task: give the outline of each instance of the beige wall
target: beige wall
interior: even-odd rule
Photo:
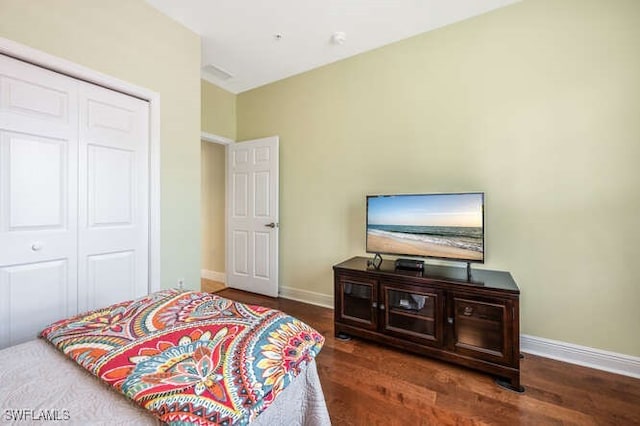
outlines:
[[[179,278],[184,278],[186,287],[199,288],[200,262],[200,71],[200,42],[198,36],[158,12],[142,0],[120,0],[108,1],[86,0],[28,0],[0,0],[0,37],[4,37],[159,93],[161,101],[161,274],[163,287],[175,286]]]
[[[201,80],[201,96],[202,102],[201,119],[202,131],[236,140],[236,102],[237,96],[205,80]]]
[[[201,165],[202,175],[201,179],[202,203],[201,209],[202,215],[202,269],[215,272],[225,272],[225,146],[203,141],[201,145]]]
[[[640,2],[633,0],[528,0],[512,6],[242,94],[238,96],[238,140],[279,134],[281,150],[281,239],[280,243],[281,285],[332,295],[332,265],[350,256],[364,254],[365,193],[486,191],[486,268],[510,270],[522,290],[522,333],[639,356],[640,292],[637,263],[640,258],[640,25]]]

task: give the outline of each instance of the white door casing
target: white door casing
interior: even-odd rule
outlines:
[[[56,320],[77,313],[77,161],[78,143],[77,108],[77,85],[61,75],[14,60],[0,55],[0,348],[23,342],[34,338],[38,330]]]
[[[226,261],[227,286],[274,297],[278,297],[278,279],[279,275],[278,254],[279,226],[278,198],[279,184],[279,137],[274,137],[259,139],[231,144],[227,146],[227,203]]]

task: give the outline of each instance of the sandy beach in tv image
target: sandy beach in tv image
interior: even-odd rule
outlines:
[[[367,252],[408,255],[424,257],[436,257],[463,260],[484,261],[483,242],[483,196],[477,192],[467,194],[443,194],[380,196],[368,198],[367,237]]]

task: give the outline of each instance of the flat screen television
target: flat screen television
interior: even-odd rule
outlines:
[[[484,263],[484,192],[454,193],[395,195],[367,195],[366,240],[366,249],[368,253],[435,258],[458,261]]]

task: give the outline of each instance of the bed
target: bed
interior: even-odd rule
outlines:
[[[41,338],[0,351],[0,408],[3,421],[21,423],[25,421],[60,420],[68,424],[158,424],[301,425],[318,426],[330,423],[316,368],[315,358],[324,343],[324,338],[310,326],[277,310],[236,302],[211,294],[170,289],[59,321],[43,330]]]

